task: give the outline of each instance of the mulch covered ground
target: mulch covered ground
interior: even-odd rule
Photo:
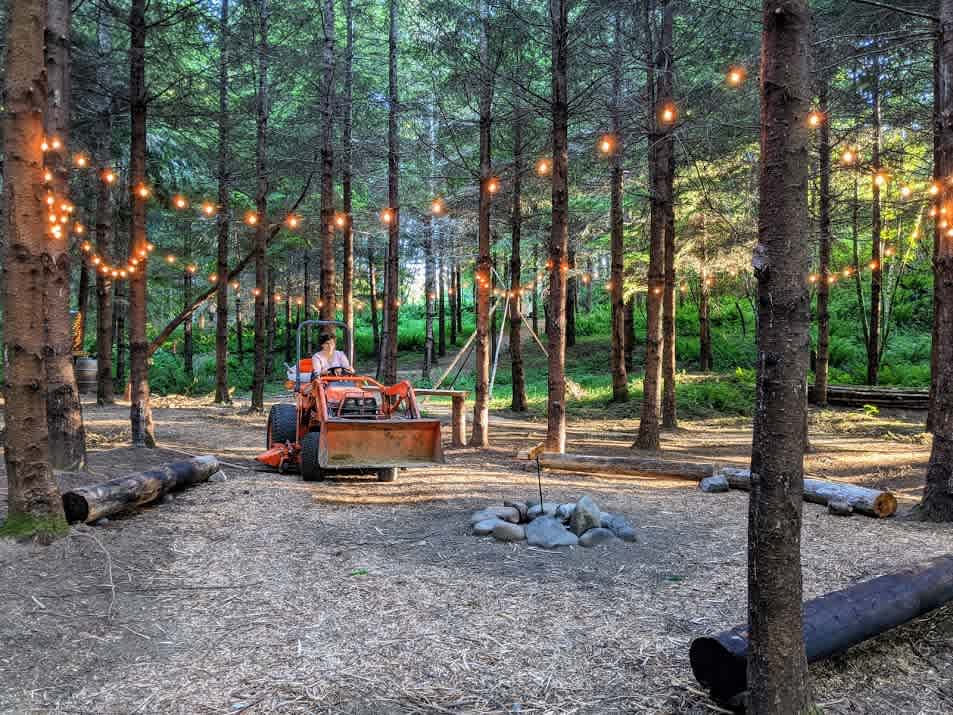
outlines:
[[[194,401],[174,400],[155,412],[161,451],[137,451],[118,446],[128,439],[127,407],[85,408],[92,444],[90,480],[100,480],[189,454],[214,453],[226,462],[227,482],[205,484],[102,526],[74,528],[69,537],[47,547],[0,540],[0,712],[191,713],[630,713],[707,713],[719,710],[692,678],[686,655],[691,638],[739,623],[745,616],[746,493],[702,494],[689,482],[544,474],[545,498],[566,502],[588,493],[604,510],[624,514],[638,531],[638,543],[552,552],[470,536],[468,513],[502,499],[533,497],[537,480],[512,459],[517,449],[537,442],[545,426],[504,415],[493,419],[493,448],[448,450],[448,465],[403,473],[393,485],[358,477],[309,485],[295,477],[255,471],[251,459],[262,448],[264,419]],[[945,609],[811,669],[817,702],[830,713],[948,713],[953,711],[953,609]],[[950,528],[902,521],[830,517],[822,507],[805,504],[803,544],[805,596],[811,597],[953,549]],[[918,435],[917,416],[896,418],[896,430],[824,413],[814,417],[809,473],[898,488],[905,509],[921,478],[929,447]],[[669,457],[744,464],[751,436],[744,424],[729,420],[687,423],[664,439]],[[593,453],[626,453],[634,423],[573,423],[569,449]]]

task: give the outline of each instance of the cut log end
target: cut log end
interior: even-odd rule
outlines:
[[[89,514],[89,505],[86,499],[81,495],[74,492],[65,492],[62,496],[62,500],[66,518],[68,523],[86,522]]]
[[[875,498],[873,506],[875,511],[879,517],[884,518],[889,517],[895,514],[897,507],[897,500],[893,493],[887,492],[882,492]]]

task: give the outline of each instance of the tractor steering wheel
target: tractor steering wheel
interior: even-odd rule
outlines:
[[[344,376],[354,375],[355,373],[351,369],[339,366],[334,366],[327,369],[324,374],[337,377]]]

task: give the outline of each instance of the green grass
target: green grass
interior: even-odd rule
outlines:
[[[47,541],[64,535],[69,532],[69,526],[62,517],[38,517],[27,514],[10,514],[0,525],[0,538],[27,539],[36,537]]]

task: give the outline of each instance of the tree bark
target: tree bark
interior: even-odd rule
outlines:
[[[373,241],[373,238],[368,238],[367,256],[368,266],[368,277],[370,297],[369,300],[372,331],[373,353],[375,358],[375,362],[379,362],[380,354],[380,330],[378,312],[379,303],[376,270],[376,260]]]
[[[245,356],[244,349],[243,328],[241,310],[241,300],[240,289],[236,289],[235,294],[235,321],[236,345],[239,362],[243,363]]]
[[[635,325],[635,313],[636,303],[635,296],[631,296],[625,303],[625,309],[623,318],[624,326],[624,360],[627,371],[632,371],[634,364],[634,354],[636,342]]]
[[[450,288],[449,289],[450,327],[450,344],[456,346],[457,342],[457,306],[459,299],[458,285],[456,279],[456,266],[454,261],[449,267]]]
[[[818,129],[819,177],[819,281],[817,285],[817,357],[815,371],[815,398],[819,406],[826,406],[829,367],[830,327],[829,301],[830,289],[829,277],[831,272],[830,263],[832,247],[831,222],[831,147],[829,123],[824,121]],[[828,104],[829,82],[827,76],[821,76],[818,95],[819,101],[818,109],[824,116],[828,116]]]
[[[113,301],[114,287],[110,277],[101,271],[96,271],[97,323],[97,405],[114,404],[114,387],[112,378],[114,329],[114,305]],[[97,253],[110,263],[114,263],[113,250],[113,228],[112,224],[113,202],[110,185],[97,174],[96,188],[95,241]],[[112,85],[112,75],[107,58],[111,50],[110,37],[103,12],[97,14],[97,58],[96,81],[102,89]],[[113,125],[112,100],[106,97],[99,108],[99,132],[96,154],[97,165],[105,166],[110,159],[110,149]]]
[[[659,158],[665,186],[663,209],[664,219],[664,281],[662,299],[662,354],[661,358],[662,390],[662,426],[669,429],[677,427],[675,384],[676,358],[675,305],[676,286],[675,275],[674,177],[675,169],[674,135],[669,128],[661,138],[663,153]],[[673,69],[674,59],[673,46],[674,2],[665,4],[663,19],[661,54],[663,58],[658,76],[659,87],[658,98],[660,106],[673,102]]]
[[[639,429],[634,447],[653,451],[659,448],[662,339],[661,326],[664,280],[666,205],[670,200],[666,178],[668,163],[667,153],[672,145],[666,140],[667,130],[661,127],[657,116],[661,109],[661,82],[656,88],[656,76],[660,69],[664,75],[666,48],[670,48],[671,26],[667,20],[671,15],[671,1],[663,0],[663,19],[658,56],[653,56],[647,70],[649,125],[649,168],[651,191],[650,242],[647,287],[645,371],[643,385],[643,397]],[[646,15],[646,33],[651,37],[653,10]]]
[[[458,336],[463,334],[463,306],[464,300],[463,293],[461,268],[459,262],[455,262],[456,285],[457,289],[456,298],[456,328]]]
[[[389,39],[388,43],[389,71],[388,130],[388,208],[391,219],[388,225],[388,248],[385,281],[386,295],[384,308],[385,314],[382,354],[382,381],[386,384],[394,384],[397,380],[398,333],[399,313],[398,297],[399,263],[399,232],[400,218],[399,195],[399,134],[398,129],[399,107],[397,75],[398,9],[398,0],[389,0]]]
[[[522,295],[521,276],[522,184],[524,143],[523,138],[524,110],[519,104],[514,108],[513,123],[513,200],[511,216],[510,296],[509,331],[509,339],[511,363],[511,410],[515,412],[525,412],[527,408],[522,348]]]
[[[710,324],[710,279],[707,273],[703,271],[699,281],[699,301],[698,305],[700,345],[699,358],[699,365],[700,371],[705,373],[710,372],[713,368],[712,344]]]
[[[492,197],[488,189],[492,171],[491,160],[491,130],[494,81],[489,65],[489,11],[487,0],[478,0],[480,25],[479,56],[480,65],[479,74],[479,150],[480,162],[478,220],[478,256],[474,274],[474,287],[476,292],[475,391],[473,424],[470,445],[476,447],[487,447],[489,443],[488,429],[489,379],[491,353],[490,320],[490,293],[493,282],[491,256],[490,214]]]
[[[54,469],[81,470],[86,466],[85,432],[80,401],[73,366],[73,339],[70,312],[70,273],[69,232],[64,225],[62,232],[48,234],[47,260],[44,264],[43,296],[46,351],[44,362],[50,461]],[[64,147],[69,147],[71,94],[70,69],[70,24],[71,16],[69,0],[48,0],[46,12],[46,46],[45,58],[48,79],[46,117],[47,136],[59,137]],[[47,165],[53,175],[50,187],[58,205],[68,201],[69,189],[68,149],[46,153]]]
[[[351,343],[346,348],[347,354],[354,355],[354,298],[353,294],[354,274],[354,240],[352,216],[352,185],[353,75],[354,37],[352,0],[344,0],[346,32],[346,40],[344,77],[343,120],[342,205],[345,223],[343,230],[342,296],[343,318],[347,325]],[[372,295],[371,302],[375,299]]]
[[[431,369],[435,361],[434,320],[435,314],[436,288],[435,284],[436,276],[434,249],[438,234],[437,216],[432,213],[429,217],[424,237],[424,252],[425,274],[424,296],[425,304],[425,336],[424,355],[422,375],[423,379],[429,380]],[[435,196],[435,187],[433,178],[436,173],[436,149],[437,129],[434,102],[431,102],[429,121],[430,167],[431,178],[429,182],[430,194]]]
[[[800,550],[806,403],[805,397],[810,317],[809,294],[805,278],[809,269],[807,197],[808,147],[810,11],[806,0],[764,0],[761,73],[761,147],[759,235],[752,262],[758,282],[758,310],[759,314],[757,386],[751,468],[754,478],[749,503],[748,536],[748,611],[751,639],[748,674],[751,711],[758,713],[803,713],[808,709],[810,696],[802,629],[802,588]]]
[[[569,248],[567,253],[569,270],[567,277],[566,306],[566,336],[565,341],[567,347],[573,347],[576,343],[576,314],[577,310],[578,282],[575,272],[576,268],[575,252],[575,248]]]
[[[147,102],[145,82],[145,41],[146,33],[145,10],[146,0],[132,0],[129,21],[130,35],[130,71],[129,94],[131,122],[131,134],[129,180],[130,214],[130,256],[139,258],[139,264],[129,280],[129,290],[130,410],[132,444],[136,447],[155,447],[155,435],[151,407],[148,376],[147,299],[148,248],[146,214],[147,199],[140,197],[137,192],[146,182],[146,136]]]
[[[568,264],[568,8],[568,0],[550,0],[549,4],[552,40],[551,63],[551,84],[553,168],[552,175],[552,215],[549,242],[549,295],[547,321],[548,363],[548,389],[546,449],[560,454],[565,451],[566,441],[565,363],[566,301]]]
[[[5,310],[3,336],[6,361],[4,366],[5,428],[4,453],[8,486],[8,519],[23,517],[47,522],[53,531],[65,524],[61,500],[49,461],[49,435],[47,425],[47,395],[36,387],[43,382],[45,373],[44,296],[44,264],[49,261],[49,239],[43,190],[44,159],[41,147],[45,135],[42,120],[46,105],[47,77],[44,68],[45,1],[23,0],[8,5],[3,126],[6,257],[3,263],[2,289],[4,306],[21,305],[21,310]]]
[[[446,305],[445,262],[442,247],[438,257],[438,264],[437,268],[438,278],[438,355],[442,357],[446,356]]]
[[[292,301],[292,274],[291,267],[289,264],[286,275],[285,319],[285,329],[284,333],[285,345],[284,352],[285,358],[285,362],[291,364],[294,358],[294,351],[295,347],[294,340],[294,330],[292,322],[292,311],[291,307]]]
[[[77,292],[77,320],[73,334],[72,347],[78,347],[80,351],[84,350],[86,334],[89,305],[90,281],[89,268],[88,263],[83,256],[80,259],[80,269],[79,282]]]
[[[274,267],[269,263],[266,269],[266,289],[265,293],[266,303],[266,339],[265,362],[266,375],[272,375],[274,371],[274,356],[276,333],[276,287],[274,271]]]
[[[322,138],[321,159],[322,171],[320,209],[322,257],[321,266],[321,301],[319,313],[321,320],[334,320],[336,315],[335,265],[334,244],[334,200],[333,109],[335,53],[334,0],[323,0],[323,66],[321,96]]]
[[[183,308],[190,306],[192,299],[193,273],[189,270],[192,256],[191,235],[191,217],[188,217],[184,237],[183,256],[185,264],[183,272]],[[191,379],[194,375],[193,317],[190,313],[183,326],[183,358],[186,375]]]
[[[946,231],[936,231],[937,243],[934,253],[934,363],[936,370],[933,376],[930,395],[930,426],[933,432],[933,443],[926,476],[923,499],[915,510],[915,515],[922,520],[953,522],[953,240]],[[936,167],[933,173],[939,177],[946,177],[953,173],[953,0],[940,0],[941,31],[937,44],[938,114],[935,118]],[[944,180],[940,196],[942,205],[953,206],[953,188]]]
[[[871,219],[872,223],[870,316],[867,349],[867,384],[875,386],[878,382],[880,357],[880,336],[882,285],[882,249],[881,188],[875,180],[872,187]],[[872,63],[872,86],[873,106],[872,115],[873,131],[872,154],[871,162],[875,177],[881,168],[881,145],[882,141],[880,91],[880,56],[875,54]]]
[[[229,86],[229,0],[221,0],[219,27],[219,53],[218,160],[217,179],[218,185],[216,226],[217,230],[216,297],[216,404],[229,404],[231,399],[228,387],[228,266],[231,211],[230,204],[230,121],[228,100]]]
[[[267,197],[268,187],[267,164],[267,128],[269,115],[268,82],[268,0],[257,0],[257,59],[256,126],[256,192],[255,199],[257,219],[255,226],[255,286],[253,290],[254,308],[254,364],[250,411],[264,412],[264,386],[266,378],[266,317],[265,312],[267,228]]]

